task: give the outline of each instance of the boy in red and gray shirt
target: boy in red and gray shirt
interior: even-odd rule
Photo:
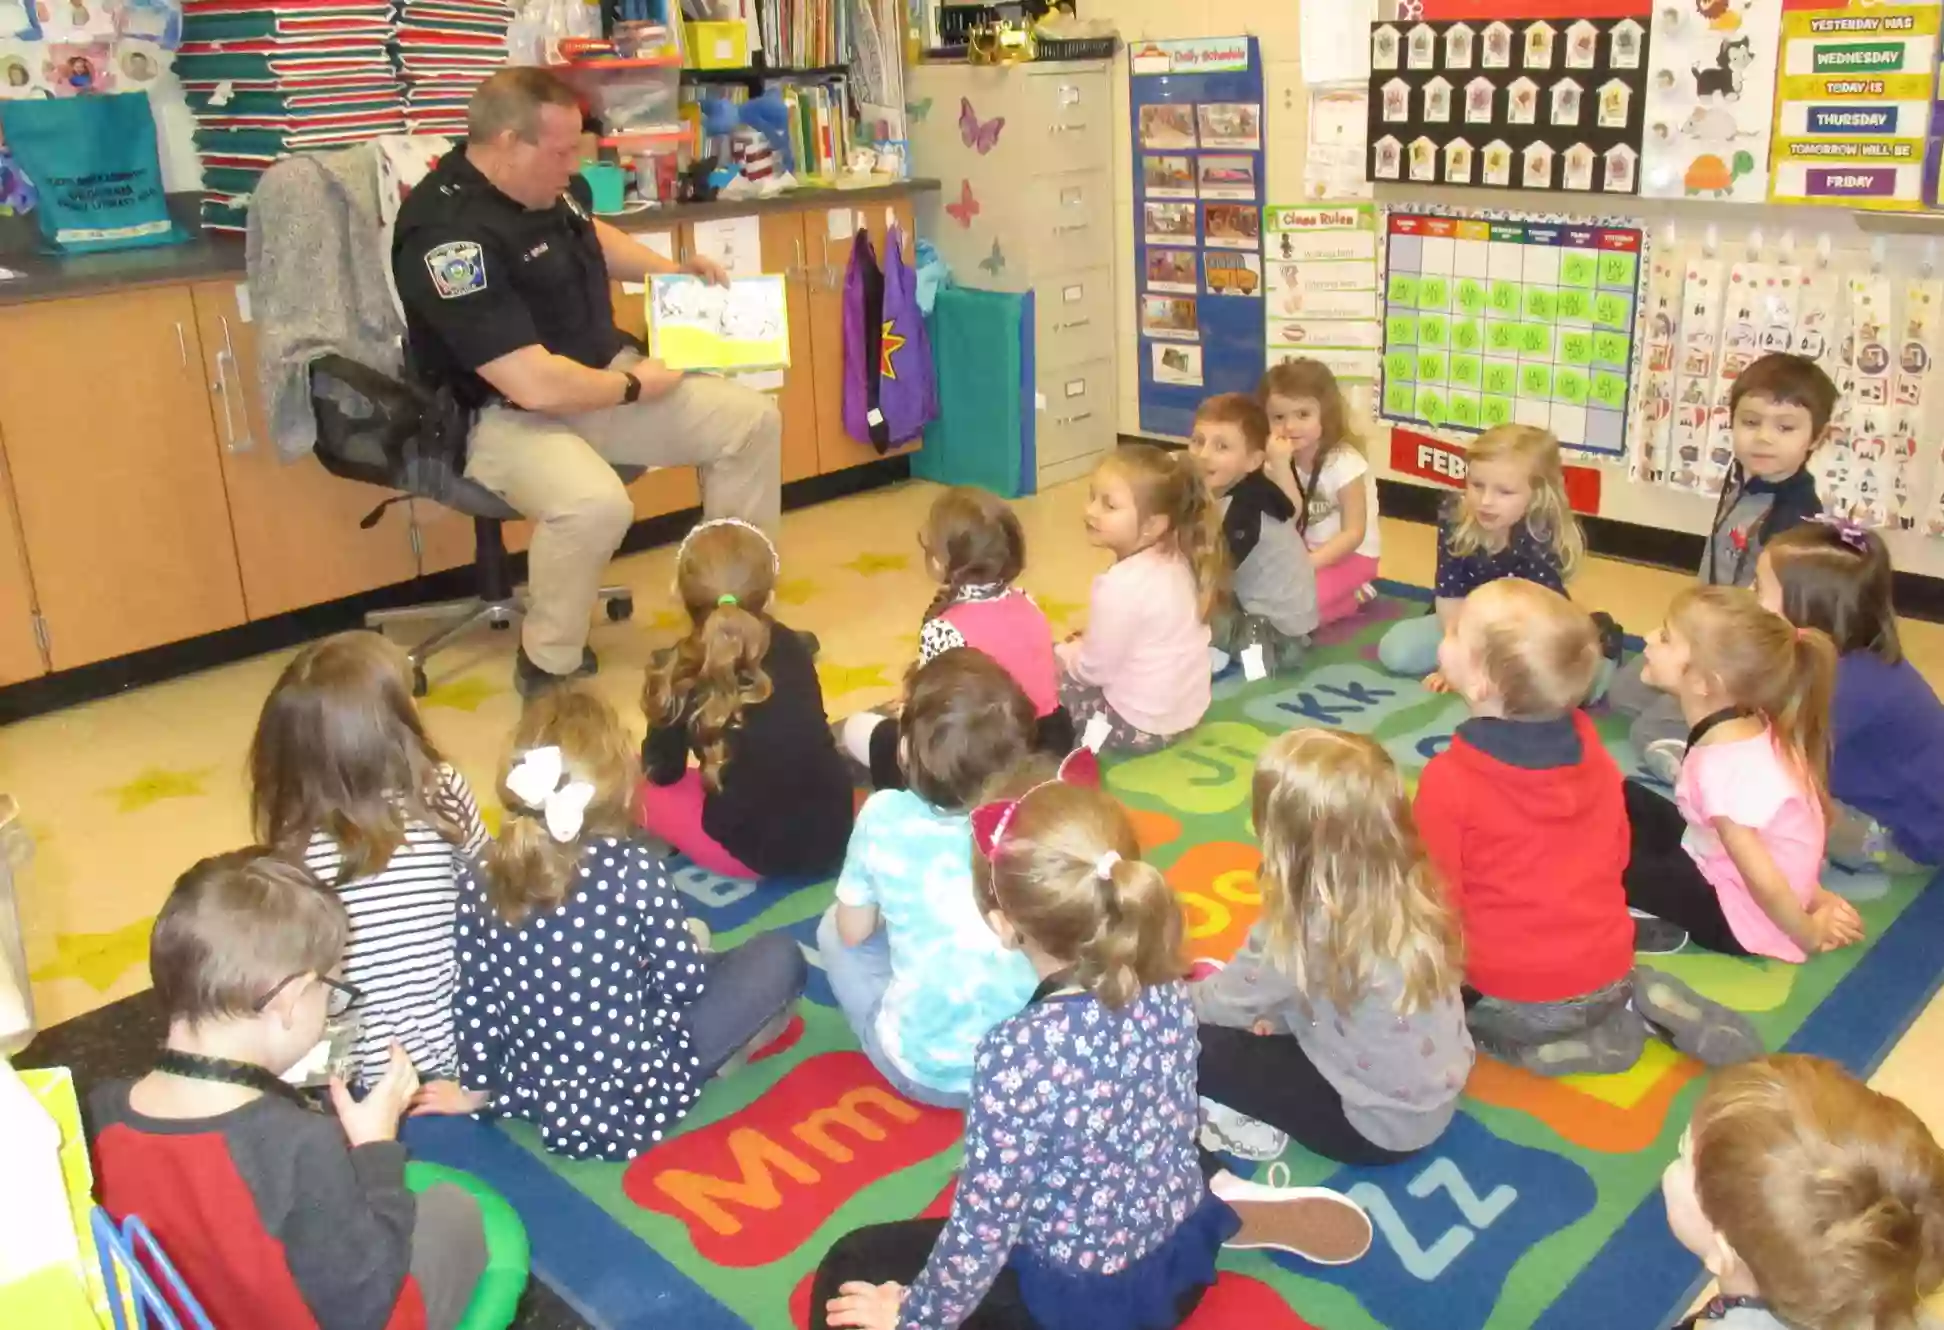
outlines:
[[[1474,713],[1422,773],[1414,808],[1419,831],[1462,919],[1465,947],[1467,1022],[1480,1049],[1540,1075],[1623,1072],[1637,1060],[1651,1032],[1707,1063],[1725,1063],[1761,1054],[1759,1039],[1745,1020],[1660,972],[1634,966],[1635,930],[1621,879],[1631,850],[1621,773],[1579,707],[1603,658],[1592,618],[1556,592],[1527,581],[1503,579],[1472,592],[1439,648],[1439,669]]]
[[[406,1188],[397,1125],[418,1087],[404,1049],[394,1043],[390,1068],[362,1101],[353,1102],[340,1081],[331,1083],[336,1117],[313,1111],[278,1079],[318,1043],[328,1019],[354,1005],[358,992],[334,977],[349,931],[343,907],[306,869],[257,847],[202,860],[179,879],[153,926],[149,968],[170,1028],[155,1070],[136,1082],[103,1084],[90,1098],[101,1204],[117,1221],[138,1215],[154,1234],[218,1330],[452,1330],[463,1314],[487,1261],[477,1202],[458,1187],[440,1183],[415,1196]]]

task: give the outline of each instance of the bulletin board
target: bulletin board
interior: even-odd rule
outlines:
[[[163,75],[180,40],[181,14],[177,0],[0,0],[0,97],[61,97],[97,93],[147,91]]]
[[[1194,412],[1204,397],[1221,392],[1254,392],[1264,365],[1262,222],[1264,167],[1262,62],[1255,37],[1133,44],[1129,47],[1134,192],[1135,292],[1139,366],[1139,419],[1142,432],[1180,438],[1191,433]]]
[[[1385,419],[1406,425],[1473,432],[1515,422],[1550,429],[1567,449],[1618,458],[1627,452],[1629,413],[1637,367],[1636,336],[1647,234],[1638,222],[1497,214],[1392,210],[1385,215],[1382,237],[1384,325],[1380,412]]]

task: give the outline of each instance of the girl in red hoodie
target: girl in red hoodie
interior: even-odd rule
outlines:
[[[1683,1052],[1717,1065],[1761,1054],[1759,1039],[1745,1020],[1661,972],[1634,968],[1635,937],[1622,880],[1631,847],[1621,773],[1579,707],[1602,660],[1598,631],[1590,617],[1556,592],[1524,580],[1502,579],[1469,595],[1438,651],[1441,671],[1472,711],[1447,748],[1424,767],[1414,807],[1421,835],[1459,911],[1465,934],[1467,1020],[1481,1050],[1542,1075],[1623,1071],[1637,1061],[1649,1033],[1663,1033]]]

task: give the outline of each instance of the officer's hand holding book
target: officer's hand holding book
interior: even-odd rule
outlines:
[[[730,278],[727,270],[713,258],[703,254],[697,253],[690,256],[682,266],[682,270],[715,285],[728,285]]]

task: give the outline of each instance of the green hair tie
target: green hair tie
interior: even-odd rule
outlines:
[[[739,601],[737,596],[731,593],[724,593],[718,597],[717,604],[718,607],[734,606],[739,606]]]

